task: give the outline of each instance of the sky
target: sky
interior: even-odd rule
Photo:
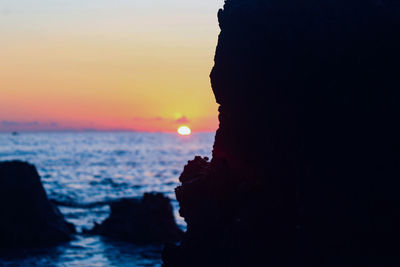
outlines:
[[[217,108],[209,79],[219,31],[216,13],[223,4],[223,0],[19,0],[0,0],[0,131],[27,130],[108,130],[173,131],[180,125],[188,125],[194,131],[213,131],[218,127]]]

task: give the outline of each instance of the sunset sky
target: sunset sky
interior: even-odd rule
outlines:
[[[0,131],[23,130],[104,129],[108,130],[119,129],[150,131],[175,131],[179,125],[186,124],[194,131],[214,131],[217,127],[217,107],[210,85],[209,74],[212,67],[218,32],[217,11],[224,4],[222,0],[18,0],[0,0]]]

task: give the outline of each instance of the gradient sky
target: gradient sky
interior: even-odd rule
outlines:
[[[214,131],[217,127],[217,107],[210,85],[209,77],[218,36],[217,10],[223,5],[223,0],[19,0],[0,0],[0,131],[19,130],[102,129],[126,129],[150,131],[175,131],[180,124],[187,124],[195,131]]]

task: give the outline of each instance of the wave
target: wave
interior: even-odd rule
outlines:
[[[73,201],[64,201],[53,199],[49,200],[54,204],[58,206],[64,207],[79,208],[95,208],[104,206],[109,205],[114,202],[118,201],[119,199],[103,201],[93,202],[81,203]]]

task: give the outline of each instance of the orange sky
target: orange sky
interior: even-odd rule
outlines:
[[[175,131],[180,124],[189,125],[193,131],[214,131],[217,127],[217,108],[208,77],[213,64],[213,57],[217,41],[218,29],[216,14],[223,1],[211,0],[194,1],[186,0],[68,0],[0,0],[0,131],[16,130],[109,129],[127,129],[147,131]]]

